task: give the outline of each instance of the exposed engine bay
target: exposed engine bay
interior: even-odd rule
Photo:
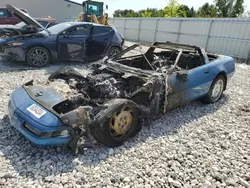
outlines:
[[[103,107],[106,102],[113,99],[117,99],[121,98],[130,99],[141,105],[146,105],[150,99],[150,95],[153,87],[152,86],[153,82],[144,78],[133,76],[127,78],[123,78],[121,73],[110,72],[106,69],[99,72],[95,72],[87,76],[86,78],[82,77],[67,77],[70,79],[56,80],[66,85],[70,86],[71,91],[75,92],[67,92],[71,94],[66,96],[66,100],[60,103],[53,107],[56,112],[60,114],[64,114],[68,112],[81,106],[90,106],[92,115],[95,116]],[[69,71],[69,69],[64,68],[59,71],[62,76],[62,72],[68,74],[64,71]],[[50,79],[51,81],[59,75],[54,74]],[[55,85],[56,82],[49,83]],[[72,73],[74,70],[70,71]]]

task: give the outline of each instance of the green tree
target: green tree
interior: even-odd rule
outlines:
[[[217,17],[217,10],[216,6],[212,5],[211,3],[211,5],[208,3],[206,3],[200,7],[197,14],[199,18],[200,17],[204,17],[208,18]]]
[[[233,0],[233,2],[230,1],[232,0],[215,0],[215,3],[218,10],[218,16],[221,17],[239,17],[244,12],[244,8],[243,3],[244,5],[244,0]]]
[[[139,17],[139,16],[138,12],[133,11],[135,10],[126,9],[124,10],[116,10],[113,15],[115,17]]]
[[[179,14],[184,14],[179,12],[180,6],[180,5],[177,0],[170,0],[168,4],[165,8],[164,10],[165,14],[164,17],[179,17]]]
[[[189,11],[187,15],[187,17],[196,17],[196,12],[193,7],[189,10]]]
[[[179,17],[188,17],[190,10],[188,6],[186,5],[180,5],[179,10],[178,8],[178,13]]]
[[[215,0],[215,3],[218,10],[218,16],[221,17],[228,17],[229,15],[230,8],[231,2],[231,0]]]
[[[236,2],[235,2],[231,16],[233,17],[237,17],[241,16],[244,12],[244,8],[243,3],[244,5],[244,0],[236,0]]]
[[[159,15],[159,11],[157,9],[153,8],[154,9],[149,8],[148,9],[139,11],[139,17],[161,17]]]
[[[121,14],[124,12],[121,10],[116,10],[115,12],[114,10],[113,17],[123,17],[125,15]]]

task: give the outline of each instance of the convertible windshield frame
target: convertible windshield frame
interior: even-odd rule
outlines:
[[[138,47],[142,48],[143,47],[149,47],[149,49],[143,54],[145,55],[149,53],[155,52],[153,51],[158,48],[159,49],[171,50],[180,51],[187,51],[194,52],[198,51],[199,53],[201,52],[201,48],[199,46],[186,44],[181,44],[169,42],[156,42],[151,45],[145,44],[135,44],[129,47],[117,54],[111,58],[114,61],[120,59],[123,55],[133,50]],[[129,58],[130,56],[126,57]]]

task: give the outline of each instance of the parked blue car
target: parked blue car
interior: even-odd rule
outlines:
[[[13,61],[27,61],[29,65],[39,67],[47,65],[53,61],[71,62],[72,61],[80,62],[88,60],[98,60],[106,56],[111,57],[123,50],[125,40],[121,34],[117,32],[115,28],[93,23],[81,22],[67,22],[58,24],[49,28],[44,27],[34,19],[17,8],[10,5],[7,5],[8,10],[33,27],[41,30],[40,32],[28,35],[24,35],[5,39],[0,39],[0,56]]]
[[[141,130],[143,121],[157,118],[168,111],[191,101],[199,99],[206,103],[215,103],[221,98],[229,80],[232,76],[235,70],[235,63],[232,57],[207,53],[201,47],[192,45],[170,43],[172,42],[160,43],[157,42],[151,45],[141,46],[136,44],[116,55],[111,58],[104,58],[98,62],[94,62],[89,65],[89,73],[85,75],[70,67],[64,67],[59,69],[48,78],[50,82],[43,85],[31,81],[18,88],[12,93],[9,105],[9,115],[11,123],[18,130],[26,137],[36,144],[48,146],[63,145],[69,145],[76,154],[79,143],[79,138],[83,137],[91,139],[92,137],[99,142],[109,147],[119,146],[130,137],[134,136]],[[146,53],[142,53],[140,48],[146,49]]]

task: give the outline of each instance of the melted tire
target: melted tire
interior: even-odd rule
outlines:
[[[128,139],[138,134],[140,131],[142,127],[142,122],[140,118],[140,110],[134,106],[134,103],[127,100],[120,100],[125,102],[120,102],[113,105],[112,105],[103,111],[100,112],[96,117],[97,117],[95,121],[95,122],[90,125],[90,130],[93,137],[99,142],[109,147],[116,147],[120,146]],[[110,131],[110,122],[112,115],[116,112],[120,111],[123,107],[124,105],[128,105],[132,107],[133,109],[133,120],[132,125],[130,129],[127,133],[126,135],[119,139],[113,137]]]

